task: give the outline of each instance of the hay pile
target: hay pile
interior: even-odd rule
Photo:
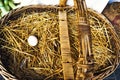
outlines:
[[[58,25],[59,27],[58,16],[58,12],[53,12],[49,10],[47,11],[42,11],[38,13],[34,11],[28,14],[27,12],[22,13],[22,15],[18,18],[14,20],[10,20],[2,27],[0,27],[0,36],[1,34],[0,40],[2,56],[2,61],[9,72],[14,75],[21,80],[25,80],[29,79],[33,80],[44,79],[52,79],[52,80],[57,78],[59,80],[63,79],[61,56],[59,34],[59,30]],[[115,54],[112,44],[111,46],[111,41],[113,37],[106,26],[108,24],[102,20],[98,19],[98,17],[93,15],[89,13],[89,20],[91,29],[92,43],[92,54],[93,52],[95,62],[93,63],[95,64],[93,73],[96,74],[100,74],[101,72],[106,70],[110,68],[114,62],[115,58]],[[73,10],[68,10],[68,22],[69,30],[70,42],[72,57],[73,58],[74,72],[76,75],[76,63],[78,59],[80,45],[78,45],[79,42],[77,29],[76,25],[75,14]],[[38,40],[38,44],[35,46],[30,46],[27,41],[28,37],[30,36],[32,35],[36,36]]]

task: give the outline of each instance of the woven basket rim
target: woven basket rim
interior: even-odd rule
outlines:
[[[15,9],[11,11],[6,15],[1,18],[0,20],[0,24],[1,26],[5,24],[11,17],[12,16],[13,17],[17,15],[22,14],[21,12],[23,12],[29,9],[32,10],[30,9],[37,11],[38,9],[41,10],[50,10],[55,9],[53,10],[58,10],[63,9],[61,10],[67,9],[65,10],[69,9],[73,9],[75,8],[71,6],[67,6],[63,8],[56,6],[52,6],[38,5],[28,5],[30,6],[26,6],[19,8]],[[118,48],[117,53],[117,57],[118,57],[119,57],[119,53],[118,55],[120,48],[120,42],[117,34],[112,25],[107,19],[106,17],[99,13],[89,8],[88,11],[89,12],[94,13],[92,14],[96,14],[94,15],[98,17],[102,20],[105,20],[106,22],[109,26],[106,27],[113,27],[109,29],[111,30],[109,31],[113,32],[114,39],[116,40],[116,45]],[[94,77],[93,79],[103,79],[113,73],[116,69],[119,64],[119,62],[118,58],[117,58],[116,59],[116,60],[112,68],[112,69],[107,72],[105,72],[101,74]],[[12,78],[15,79],[15,77]],[[1,58],[0,60],[1,62]]]

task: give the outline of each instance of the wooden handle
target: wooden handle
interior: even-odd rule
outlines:
[[[67,6],[66,5],[67,0],[60,0],[59,6],[63,7]]]
[[[77,15],[77,19],[78,23],[77,22],[78,30],[78,34],[81,34],[78,36],[80,43],[80,45],[79,43],[81,50],[82,54],[79,54],[83,56],[79,56],[79,58],[77,62],[77,69],[78,67],[75,79],[78,80],[85,80],[86,76],[87,78],[86,74],[88,74],[87,72],[90,66],[88,63],[88,61],[87,56],[88,58],[91,54],[90,33],[90,27],[87,20],[87,7],[85,3],[85,0],[74,0],[74,4],[76,11]],[[68,31],[67,16],[67,12],[63,10],[59,11],[59,24],[60,40],[61,48],[62,62],[63,70],[64,80],[74,80],[74,75],[72,61],[71,53],[70,48],[70,44]],[[67,0],[60,0],[60,7],[65,7],[66,5]]]
[[[78,54],[80,55],[77,63],[77,66],[78,70],[77,68],[76,80],[85,80],[86,76],[87,78],[86,73],[87,75],[89,70],[90,72],[90,68],[91,70],[88,60],[89,62],[88,57],[91,57],[92,53],[91,52],[91,40],[90,36],[91,38],[90,32],[91,34],[90,29],[90,27],[88,22],[87,19],[88,21],[87,16],[87,7],[85,1],[86,0],[74,0],[75,5],[74,3],[74,5],[76,10],[77,18],[77,22],[78,32],[79,36],[78,36],[80,43],[79,45],[81,46],[80,49],[81,47],[81,52]],[[93,75],[89,76],[91,78],[92,76]],[[85,74],[82,74],[83,73]],[[81,74],[83,75],[80,75]]]
[[[59,6],[64,7],[66,6],[67,0],[60,0],[59,5]],[[83,2],[85,2],[85,0],[73,0],[74,2],[74,4],[75,8],[79,6],[77,5],[78,3],[77,4],[78,1]],[[83,6],[82,4],[81,6]]]
[[[62,62],[63,70],[64,80],[74,80],[74,77],[73,66],[71,54],[70,45],[69,37],[68,26],[67,19],[67,15],[66,11],[59,11],[59,28],[60,32],[59,30],[60,36],[60,40],[61,48]]]

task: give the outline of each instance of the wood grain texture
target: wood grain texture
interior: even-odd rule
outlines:
[[[59,11],[59,28],[60,32],[59,30],[60,39],[61,49],[62,60],[63,70],[64,80],[74,80],[73,66],[72,61],[71,55],[70,44],[68,30],[67,15],[66,11]]]
[[[75,1],[76,15],[77,13],[76,19],[77,17],[77,22],[78,32],[79,36],[78,37],[80,42],[79,46],[80,44],[81,52],[79,52],[79,58],[77,64],[77,73],[76,80],[86,80],[86,77],[88,77],[87,75],[90,68],[88,60],[88,56],[89,58],[92,54],[91,53],[91,45],[90,40],[91,42],[90,37],[90,27],[87,20],[87,7],[85,1],[86,0],[75,0],[74,3]],[[83,60],[80,59],[83,58]],[[91,74],[90,78],[92,76]]]

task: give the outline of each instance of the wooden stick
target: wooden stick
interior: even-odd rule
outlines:
[[[69,37],[68,30],[67,15],[66,11],[62,10],[63,11],[59,11],[59,28],[60,32],[59,30],[60,35],[60,39],[61,49],[62,60],[63,70],[64,80],[74,80],[73,66],[71,54],[70,45]]]
[[[86,67],[82,67],[82,65],[88,65],[88,61],[87,57],[91,56],[92,54],[91,53],[90,38],[90,27],[87,21],[87,8],[85,2],[85,0],[74,0],[75,5],[74,3],[76,9],[78,25],[77,24],[78,28],[78,32],[79,36],[78,37],[80,41],[81,51],[82,53],[79,57],[77,64],[77,69],[78,67],[77,73],[76,80],[85,80],[86,76],[86,75],[84,75],[85,73],[86,74],[86,73],[88,69],[88,67],[84,68]],[[80,57],[84,58],[83,61],[79,60],[80,59],[82,58]],[[83,75],[82,76],[79,74],[83,74]]]
[[[67,0],[60,0],[59,6],[63,7],[67,6],[66,5]]]

